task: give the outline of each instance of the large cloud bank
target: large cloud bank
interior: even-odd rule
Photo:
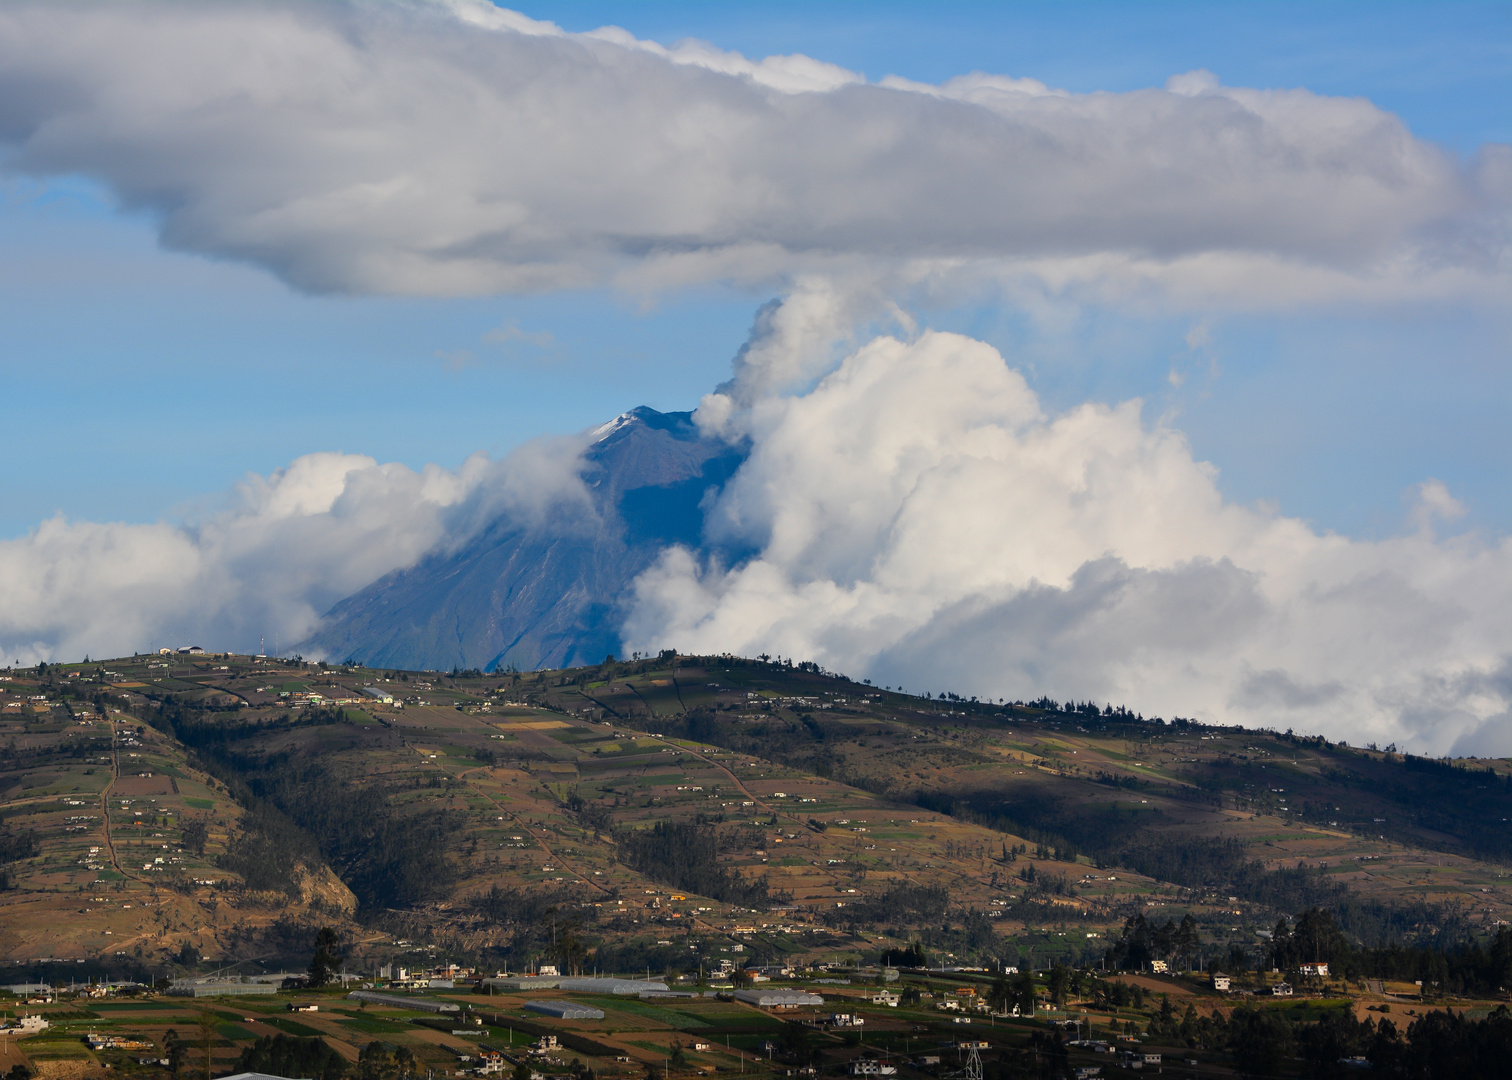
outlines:
[[[11,3],[0,12],[0,137],[6,169],[38,175],[83,174],[103,180],[127,206],[154,213],[169,247],[260,264],[300,288],[318,291],[443,294],[555,288],[610,281],[652,289],[705,279],[772,280],[807,272],[1023,275],[1057,286],[1088,281],[1123,295],[1148,285],[1185,299],[1251,305],[1345,296],[1493,295],[1506,270],[1506,228],[1512,170],[1505,148],[1485,148],[1467,165],[1413,136],[1398,119],[1364,100],[1226,87],[1201,71],[1140,92],[1071,94],[1025,79],[970,74],[937,86],[861,76],[799,55],[753,61],[695,42],[668,49],[612,29],[576,35],[475,0],[440,3],[257,4]]]
[[[1195,459],[1180,432],[1144,418],[1139,401],[1046,414],[1022,376],[991,346],[956,334],[930,332],[871,340],[806,391],[739,399],[711,393],[696,419],[750,448],[745,464],[709,503],[701,548],[670,548],[636,583],[623,633],[625,649],[781,654],[923,693],[945,691],[1013,699],[1049,695],[1127,704],[1146,713],[1307,730],[1437,752],[1512,754],[1512,539],[1435,535],[1439,524],[1464,512],[1442,484],[1424,482],[1401,536],[1370,542],[1317,532],[1300,520],[1224,502],[1212,467]],[[500,519],[565,536],[593,512],[579,470],[592,433],[528,444],[498,463],[477,455],[455,471],[411,468],[335,453],[309,454],[269,477],[249,477],[218,512],[191,526],[50,521],[0,547],[0,647],[5,661],[112,655],[168,643],[242,649],[304,640],[334,602],[429,553],[455,549]],[[765,311],[741,364],[754,369],[827,326],[834,309],[816,292]],[[736,384],[762,382],[743,368]]]
[[[707,528],[711,551],[758,551],[730,567],[714,556],[675,548],[637,582],[637,605],[626,627],[627,647],[784,654],[907,688],[1026,699],[1042,694],[1127,704],[1148,713],[1303,729],[1440,751],[1512,753],[1512,542],[1434,538],[1434,522],[1460,510],[1440,484],[1423,485],[1410,534],[1376,543],[1318,534],[1301,521],[1224,502],[1211,467],[1195,460],[1179,432],[1143,420],[1139,401],[1112,407],[1088,405],[1047,417],[1026,382],[991,346],[956,335],[927,332],[911,342],[885,336],[863,346],[805,395],[767,396],[730,418],[728,399],[714,396],[724,427],[736,422],[753,443],[751,456],[714,505]]]

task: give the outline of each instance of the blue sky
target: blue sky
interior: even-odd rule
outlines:
[[[312,296],[294,291],[258,267],[162,250],[149,215],[118,212],[110,193],[89,177],[10,178],[0,186],[0,314],[7,472],[0,536],[18,536],[57,510],[79,519],[142,521],[197,513],[246,471],[266,473],[311,450],[338,449],[406,463],[455,465],[476,449],[496,455],[537,434],[576,430],[637,404],[683,410],[723,379],[765,293],[709,284],[642,300],[606,289],[454,299]],[[960,303],[917,311],[924,324],[973,332],[1024,368],[1049,409],[1142,396],[1150,417],[1166,415],[1220,471],[1224,494],[1242,503],[1267,500],[1324,528],[1377,537],[1403,528],[1405,489],[1434,476],[1470,509],[1460,526],[1502,532],[1512,525],[1512,441],[1505,420],[1512,398],[1506,319],[1452,305],[1406,307],[1394,314],[1345,308],[1221,317],[1133,314],[1089,305],[1060,311],[1052,326],[1002,302]],[[612,23],[665,44],[691,35],[752,56],[799,52],[863,72],[873,80],[891,72],[931,83],[973,70],[1032,77],[1076,92],[1160,86],[1169,75],[1204,66],[1233,86],[1300,86],[1331,95],[1361,96],[1402,116],[1414,133],[1468,155],[1483,142],[1512,140],[1505,103],[1512,98],[1512,4],[897,3],[619,4],[566,2],[522,9],[578,31]],[[516,341],[488,344],[483,335],[502,326],[520,330]],[[1194,351],[1185,338],[1202,323],[1209,341]],[[1188,374],[1179,391],[1167,379],[1174,365]]]

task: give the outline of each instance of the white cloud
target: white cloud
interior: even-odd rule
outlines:
[[[529,442],[499,463],[476,454],[454,472],[430,465],[419,471],[353,454],[308,454],[268,477],[250,476],[229,495],[229,506],[200,523],[186,525],[74,522],[56,516],[20,539],[0,541],[0,659],[7,663],[126,654],[152,646],[199,644],[210,650],[248,651],[265,635],[269,650],[303,640],[330,605],[394,570],[411,565],[425,552],[463,542],[479,528],[502,517],[531,526],[567,529],[589,504],[578,475],[578,458],[586,438]]]
[[[1415,502],[1410,517],[1420,530],[1430,530],[1435,520],[1450,521],[1458,520],[1466,515],[1467,508],[1450,493],[1446,485],[1437,479],[1430,479],[1417,485]]]
[[[1149,713],[1302,729],[1445,751],[1510,709],[1512,541],[1438,540],[1426,529],[1376,543],[1317,533],[1301,521],[1224,502],[1212,467],[1195,460],[1179,432],[1143,422],[1139,401],[1112,407],[1086,405],[1048,417],[1025,382],[989,345],[954,335],[928,332],[911,343],[884,336],[862,347],[808,393],[759,399],[742,418],[753,452],[714,508],[707,531],[711,551],[758,551],[734,567],[678,548],[639,580],[625,646],[789,655],[912,689],[1025,699],[1042,694],[1120,702]],[[1457,505],[1441,484],[1422,486],[1423,503],[1440,516]]]
[[[893,79],[868,84],[856,73],[800,55],[753,60],[695,41],[667,48],[610,28],[581,35],[473,0],[401,4],[8,4],[0,12],[0,138],[9,170],[40,175],[84,173],[107,182],[126,206],[155,213],[169,247],[261,264],[300,288],[321,291],[449,294],[558,288],[612,280],[636,290],[714,279],[766,281],[894,266],[913,276],[991,276],[1129,301],[1256,306],[1421,296],[1496,299],[1505,289],[1512,160],[1505,147],[1486,147],[1467,165],[1413,136],[1396,117],[1363,100],[1225,87],[1206,71],[1174,77],[1164,89],[1073,95],[1027,79],[973,73],[934,86]]]

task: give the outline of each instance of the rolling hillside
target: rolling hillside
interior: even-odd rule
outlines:
[[[436,674],[242,657],[137,658],[12,673],[5,687],[6,768],[1,777],[9,889],[0,895],[5,958],[127,959],[147,965],[297,954],[317,924],[337,924],[378,951],[397,938],[420,939],[516,968],[569,942],[579,958],[635,958],[634,968],[682,963],[691,940],[739,942],[770,958],[919,945],[946,963],[1029,956],[1096,963],[1131,916],[1196,921],[1203,956],[1263,948],[1259,931],[1314,904],[1335,909],[1348,932],[1366,944],[1486,934],[1512,915],[1502,818],[1512,814],[1506,763],[1443,764],[1281,735],[1149,721],[1112,711],[919,699],[768,661],[667,656],[653,660],[518,675]]]

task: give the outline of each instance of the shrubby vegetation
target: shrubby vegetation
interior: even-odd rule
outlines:
[[[196,750],[202,763],[234,792],[249,812],[243,820],[243,830],[219,861],[223,867],[243,876],[249,888],[297,892],[297,869],[327,862],[367,910],[411,906],[441,893],[456,877],[446,855],[453,824],[447,811],[403,812],[383,786],[349,784],[320,764],[291,753],[265,755],[244,751],[239,744],[272,728],[281,730],[343,723],[345,714],[339,709],[307,708],[298,719],[286,717],[270,723],[239,721],[169,699],[150,715],[151,721]]]
[[[317,846],[313,839],[274,807],[266,805],[254,805],[242,819],[242,831],[231,840],[227,850],[216,859],[219,866],[241,876],[247,888],[259,891],[283,891],[292,896],[298,896],[296,873],[297,866],[314,861],[317,857]]]
[[[530,890],[494,885],[489,891],[473,899],[472,906],[491,924],[507,927],[538,924],[551,913],[576,906],[582,897],[577,891],[570,889],[536,889]]]
[[[897,882],[878,894],[867,895],[840,908],[826,909],[822,912],[823,918],[831,925],[850,927],[855,926],[876,926],[891,922],[910,924],[921,923],[938,923],[946,914],[950,897],[946,887],[917,885],[907,882]]]
[[[620,830],[615,833],[619,858],[628,866],[661,883],[728,903],[750,907],[765,905],[771,901],[766,878],[747,879],[718,863],[720,843],[713,826],[676,822],[659,821],[650,829]]]
[[[403,814],[387,791],[375,784],[360,786],[348,784],[318,764],[302,766],[281,757],[241,769],[241,776],[255,797],[271,803],[316,841],[320,853],[366,908],[406,907],[438,895],[456,876],[446,854],[454,829],[449,811],[417,811]]]

